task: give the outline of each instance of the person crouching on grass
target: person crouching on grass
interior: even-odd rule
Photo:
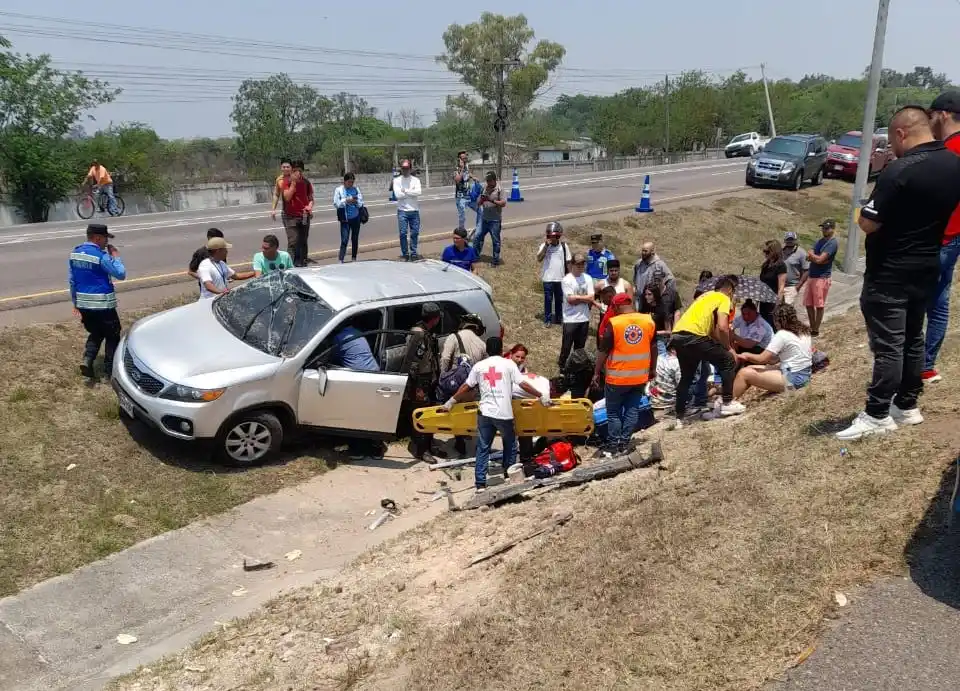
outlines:
[[[551,406],[550,395],[543,395],[527,381],[514,360],[503,356],[503,342],[499,337],[491,337],[486,340],[487,358],[474,365],[466,381],[460,388],[442,407],[448,412],[459,402],[468,398],[474,389],[479,389],[479,407],[477,421],[478,434],[475,464],[475,486],[478,493],[485,491],[487,483],[487,472],[492,444],[498,431],[501,435],[503,446],[503,465],[505,477],[514,467],[517,450],[513,408],[512,404],[514,389],[518,388],[532,397],[539,399],[544,406]]]
[[[809,383],[812,372],[812,342],[809,328],[800,322],[793,306],[782,303],[776,306],[773,317],[776,332],[761,353],[744,352],[737,355],[738,362],[746,365],[737,374],[733,389],[734,398],[738,400],[751,387],[774,393],[781,393],[789,389],[802,389]]]

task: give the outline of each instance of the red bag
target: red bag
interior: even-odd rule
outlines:
[[[542,466],[552,466],[557,467],[563,472],[571,470],[579,464],[579,459],[571,443],[564,441],[557,441],[552,443],[543,451],[534,458],[534,464]]]

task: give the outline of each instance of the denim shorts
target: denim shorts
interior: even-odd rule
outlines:
[[[792,389],[800,389],[805,387],[810,381],[812,372],[811,368],[805,368],[796,372],[789,370],[781,370],[786,381],[787,388]]]

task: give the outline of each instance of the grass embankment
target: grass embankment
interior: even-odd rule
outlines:
[[[336,582],[305,589],[276,600],[259,613],[210,636],[190,650],[116,683],[115,689],[546,689],[753,689],[779,673],[814,643],[825,618],[833,615],[833,593],[901,568],[909,538],[934,498],[960,438],[955,421],[960,404],[956,341],[948,341],[941,360],[946,381],[923,398],[925,425],[843,448],[831,435],[861,408],[871,360],[860,316],[853,312],[830,322],[818,344],[831,356],[830,368],[799,395],[750,400],[748,414],[739,419],[697,425],[662,437],[668,461],[658,470],[639,471],[573,491],[547,493],[536,500],[489,511],[450,515],[404,536],[361,559]],[[731,270],[753,264],[761,242],[789,228],[801,231],[807,246],[823,216],[842,216],[844,186],[829,185],[797,195],[772,193],[761,198],[797,212],[792,216],[746,199],[720,201],[710,209],[691,209],[571,229],[572,238],[583,241],[594,229],[604,230],[610,246],[628,259],[642,240],[655,239],[687,294],[700,269]],[[482,271],[494,285],[510,337],[532,346],[533,365],[547,372],[553,367],[559,333],[542,327],[535,315],[541,301],[531,272],[534,241],[507,242],[505,269]],[[563,508],[574,510],[574,519],[557,533],[523,544],[505,556],[468,569],[465,560]]]
[[[290,453],[279,463],[242,472],[212,464],[200,449],[165,442],[136,423],[128,426],[121,421],[115,395],[106,381],[90,387],[77,372],[86,333],[78,322],[0,329],[0,468],[0,596],[8,595],[46,578],[64,573],[142,540],[226,510],[262,494],[273,492],[325,470],[325,462],[304,449]],[[148,311],[123,314],[125,328]]]

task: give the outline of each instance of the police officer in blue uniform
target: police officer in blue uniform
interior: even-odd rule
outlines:
[[[72,250],[69,260],[69,283],[72,302],[88,334],[80,370],[82,375],[90,379],[95,379],[94,362],[104,342],[104,369],[108,378],[112,371],[114,355],[120,340],[121,328],[113,279],[122,280],[126,279],[126,270],[117,250],[109,241],[115,237],[108,232],[107,226],[100,224],[89,224],[87,230],[87,241]]]

